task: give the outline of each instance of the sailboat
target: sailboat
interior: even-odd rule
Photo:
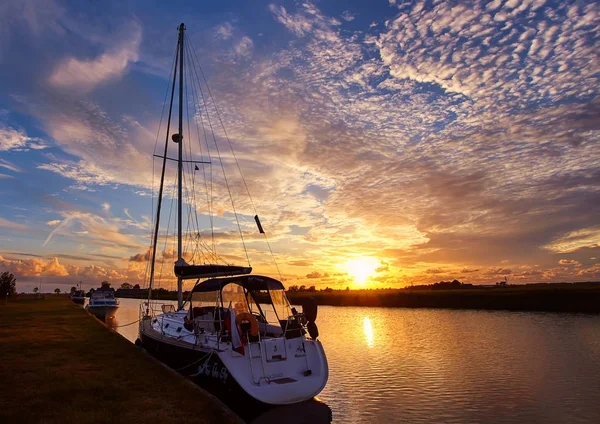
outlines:
[[[328,381],[328,362],[316,327],[317,305],[309,302],[299,312],[289,302],[281,279],[253,274],[248,255],[248,266],[229,263],[217,254],[215,245],[204,241],[199,229],[183,231],[183,199],[184,165],[192,172],[211,165],[211,161],[182,159],[190,151],[184,141],[191,138],[190,129],[184,138],[184,83],[192,86],[192,101],[202,99],[204,108],[208,107],[206,95],[210,96],[210,105],[218,112],[209,88],[202,90],[197,67],[199,63],[194,49],[185,33],[183,22],[178,28],[177,47],[173,66],[171,92],[164,153],[156,156],[163,160],[152,240],[150,264],[148,299],[140,305],[139,338],[136,343],[190,380],[235,398],[245,397],[264,404],[279,405],[298,403],[312,398],[322,391]],[[160,217],[164,190],[165,170],[169,161],[177,162],[177,258],[172,271],[177,280],[177,305],[152,301],[152,291],[158,278],[156,270]],[[177,145],[178,159],[168,158],[169,134],[177,78],[179,82],[179,132],[171,135],[171,141]],[[183,239],[194,241],[199,249],[204,249],[205,254],[190,258],[183,246]],[[197,126],[200,118],[206,120],[211,131],[210,115],[198,109],[194,117]],[[188,280],[195,283],[184,300],[183,296],[183,284]],[[259,218],[255,213],[254,220],[258,231],[268,241]],[[211,159],[222,161],[213,132],[214,146],[218,154]],[[194,206],[187,210],[197,214],[198,207]],[[233,213],[237,219],[237,214],[231,198]],[[209,223],[214,236],[213,218]],[[209,204],[207,211],[211,211],[210,198],[207,194]],[[226,185],[225,169],[221,166]],[[242,232],[238,222],[242,244]]]

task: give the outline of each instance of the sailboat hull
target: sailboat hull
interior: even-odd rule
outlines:
[[[235,399],[237,403],[241,400],[246,403],[256,402],[251,396],[247,394],[235,380],[229,374],[225,366],[217,354],[207,350],[194,350],[170,344],[141,333],[140,338],[143,348],[153,356],[191,381],[212,393],[227,403],[227,399]]]
[[[218,351],[174,340],[151,329],[150,320],[143,320],[141,324],[140,339],[143,347],[152,355],[187,378],[221,398],[227,403],[227,399],[236,399],[236,403],[244,397],[246,403],[259,403],[271,405],[280,405],[296,403],[311,399],[323,389],[328,379],[328,369],[321,343],[313,341],[287,340],[289,344],[295,343],[299,345],[291,350],[287,360],[261,364],[258,345],[246,346],[245,355],[240,355],[227,348]],[[303,342],[302,352],[308,353],[309,361],[302,355],[297,355]],[[310,373],[305,372],[309,362]]]

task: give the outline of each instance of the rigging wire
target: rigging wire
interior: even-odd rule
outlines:
[[[206,132],[206,127],[204,124],[203,114],[198,104],[194,101],[195,109],[196,107],[196,112],[194,116],[198,115],[203,132],[207,153],[210,170],[209,172],[210,180],[210,195],[206,175],[206,167],[202,167],[208,212],[210,222],[211,230],[212,253],[216,255],[216,251],[214,231],[213,210],[213,189],[212,166],[212,158],[208,142],[208,136]],[[202,161],[204,161],[204,157],[199,127],[197,119],[194,119],[196,126],[197,137]],[[191,80],[192,94],[194,100],[199,98],[196,88],[197,81],[192,77],[189,79]],[[188,56],[193,57],[189,51],[189,46],[185,45],[188,50]],[[191,71],[188,66],[188,71],[191,75]],[[208,113],[206,106],[205,108],[206,112]]]
[[[164,113],[167,102],[168,95],[172,80],[174,76],[175,70],[174,64],[177,59],[177,54],[178,50],[177,47],[174,55],[173,53],[173,59],[171,63],[169,77],[164,96],[162,109],[156,136],[153,154],[156,154],[156,151],[161,130]],[[154,157],[153,155],[152,166],[152,184],[151,209],[152,223],[150,231],[150,242],[151,240],[150,248],[152,247],[153,233],[155,221],[154,206],[154,186],[155,164]],[[144,276],[144,281],[148,281],[148,285],[150,283],[149,279],[147,280],[150,267],[150,256],[146,264]]]
[[[248,186],[241,170],[241,168],[230,139],[228,136],[226,129],[209,86],[207,79],[199,62],[193,45],[188,36],[188,47],[193,53],[193,58],[195,58],[206,87],[209,96],[222,128],[238,170],[256,217],[258,214]],[[281,272],[274,255],[268,238],[265,232],[262,233],[269,249],[271,256],[281,280],[283,280]],[[240,234],[243,243],[243,238],[241,235],[241,228],[240,230]],[[203,94],[201,91],[203,102],[204,98]],[[212,131],[212,124],[211,129]],[[236,219],[237,221],[237,214]],[[239,221],[238,226],[239,228]],[[245,250],[245,243],[244,248]]]
[[[190,223],[191,221],[193,231],[200,236],[200,226],[198,220],[195,184],[195,174],[193,166],[197,166],[191,162],[188,162],[189,173],[191,174],[191,197],[187,190],[187,184],[186,187],[186,192],[189,200],[188,203],[188,234],[186,238],[186,243],[190,239],[189,234]],[[191,149],[192,141],[192,134],[190,127],[189,99],[188,88],[190,77],[189,66],[188,66],[184,81],[186,82],[185,86],[186,116],[189,137],[190,141],[188,146],[189,159],[192,160],[192,153]],[[205,257],[202,251],[199,247],[197,239],[193,238],[197,250]],[[195,223],[192,219],[192,210],[194,211],[193,216],[195,219]],[[196,226],[194,229],[194,222]],[[192,256],[192,262],[194,256]]]
[[[197,236],[195,240],[196,246],[206,260],[207,256],[203,253],[205,249],[207,254],[212,257],[215,263],[223,262],[228,263],[217,254],[214,243],[214,228],[212,212],[212,206],[208,191],[208,187],[205,168],[203,165],[202,170],[204,178],[204,184],[207,204],[211,226],[211,233],[213,244],[212,248],[206,243],[200,231],[200,224],[198,220],[198,213],[194,214],[197,231]],[[196,90],[195,82],[191,69],[188,65],[188,79],[191,83],[192,99],[197,100],[198,98]],[[196,132],[202,160],[204,162],[200,132],[198,121],[194,119],[196,126]],[[192,172],[193,197],[194,207],[198,207],[195,194],[195,173],[190,165],[190,172]],[[202,115],[196,102],[194,100],[194,106],[202,122]],[[208,164],[212,167],[212,159],[210,155],[210,149],[206,149],[210,160]],[[191,130],[189,127],[189,109],[188,112],[188,130],[190,133],[190,141],[191,139]],[[204,135],[206,140],[206,129],[203,124]],[[191,141],[190,143],[190,156],[191,154]],[[191,57],[189,50],[187,55]],[[187,95],[187,85],[186,87],[186,97]],[[211,186],[212,188],[212,179]]]
[[[250,261],[248,253],[244,239],[243,234],[236,209],[231,190],[227,177],[224,166],[222,157],[218,145],[211,120],[210,119],[210,114],[207,113],[207,118],[211,131],[222,171],[225,183],[230,199],[234,215],[242,243],[243,247],[249,266],[250,266]],[[202,89],[200,85],[200,92],[202,100],[206,106],[207,103]],[[193,63],[194,61],[194,57],[192,57],[192,66],[193,67],[198,79],[198,75]],[[213,105],[216,111],[216,108],[213,101]],[[194,55],[195,57],[195,50]]]
[[[171,220],[173,209],[175,202],[174,197],[171,197],[171,205],[169,210],[169,214],[167,222],[167,227],[165,235],[165,241],[163,249],[163,252],[167,251],[167,247],[169,239],[169,233]],[[164,260],[161,263],[160,271],[158,281],[158,285],[162,285],[163,274]],[[175,174],[175,179],[173,185],[173,189],[172,193],[176,192],[177,182],[177,174]],[[172,288],[172,282],[171,280],[170,288]],[[158,240],[155,242],[158,243]]]
[[[200,225],[198,219],[198,214],[194,213],[197,235],[195,241],[199,251],[203,252],[201,240]],[[192,174],[192,196],[195,210],[197,210],[197,205],[195,193],[195,173],[190,162],[190,171]],[[188,75],[187,76],[187,81],[191,81],[192,95],[192,102],[195,98],[195,88],[193,82],[193,76],[191,73],[189,65],[187,68]],[[189,148],[191,157],[191,146],[192,134],[189,123],[190,120],[189,115],[189,101],[186,105],[186,112],[188,120],[188,132],[190,135],[190,143]],[[202,150],[200,140],[200,136],[197,121],[195,120],[197,133],[201,154],[202,156]],[[188,94],[188,87],[186,84],[186,101]],[[205,178],[205,173],[204,164],[201,164]],[[206,260],[206,256],[202,253],[202,254]],[[203,158],[201,155],[202,162],[204,162]],[[189,53],[188,51],[188,56],[192,56]],[[206,178],[205,180],[205,186],[206,184]],[[211,220],[212,222],[212,215]]]

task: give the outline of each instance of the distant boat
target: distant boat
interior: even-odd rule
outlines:
[[[97,290],[92,289],[88,305],[85,307],[90,313],[103,320],[114,316],[119,306],[119,302],[115,297],[115,292],[113,288],[105,289],[95,289]]]
[[[183,147],[183,81],[179,76],[179,132],[171,137],[178,147],[178,160],[167,157],[171,111],[168,119],[164,155],[158,156],[163,162],[150,263],[148,302],[141,307],[138,341],[147,351],[191,380],[239,402],[244,398],[266,404],[279,405],[298,403],[312,398],[320,393],[328,381],[328,362],[316,328],[317,304],[308,305],[301,313],[292,308],[280,281],[267,276],[249,275],[252,271],[247,251],[248,267],[228,263],[217,253],[214,240],[204,240],[198,227],[193,233],[189,228],[196,228],[199,216],[188,218],[187,234],[183,234],[183,181],[194,184],[194,171],[207,162],[181,159],[191,146]],[[178,163],[177,216],[177,259],[172,270],[178,282],[178,305],[158,304],[150,301],[154,280],[165,169],[168,159]],[[196,85],[191,81],[192,89],[200,85],[194,49],[183,45],[185,27],[181,23],[171,93],[171,109],[173,102],[176,74],[183,75],[184,51],[189,69],[186,80],[197,77]],[[197,281],[184,302],[182,289],[184,279]],[[207,195],[207,211],[210,230],[214,234],[211,197]],[[184,253],[182,243],[184,239],[190,251],[203,253],[188,256],[188,261],[183,259]],[[254,218],[259,233],[265,234],[259,219],[257,214]],[[195,188],[187,186],[188,202],[195,202],[190,192]],[[184,164],[190,165],[186,171],[192,173],[183,179]],[[212,159],[222,161],[215,141],[216,157]],[[196,212],[200,209],[194,204],[188,210]],[[204,174],[204,178],[213,187],[212,181]],[[242,247],[246,249],[240,233]],[[238,218],[233,206],[233,214]]]
[[[71,292],[70,298],[74,303],[82,305],[85,303],[85,291],[83,290],[77,290],[72,293]]]

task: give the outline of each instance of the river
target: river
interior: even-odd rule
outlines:
[[[562,423],[600,423],[600,316],[591,315],[492,311],[320,306],[317,323],[330,366],[330,377],[327,385],[318,399],[330,408],[334,422],[372,423],[377,422],[512,423],[517,422]],[[121,299],[121,305],[116,316],[116,326],[138,320],[139,300]],[[137,337],[137,325],[116,328],[120,333],[133,342]],[[311,424],[318,423],[311,417]]]

